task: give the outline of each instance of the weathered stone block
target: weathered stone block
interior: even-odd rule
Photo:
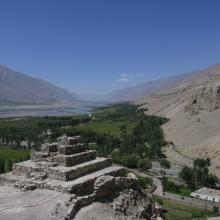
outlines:
[[[38,166],[34,163],[30,161],[24,161],[26,162],[17,163],[13,164],[13,172],[12,170],[13,175],[24,176],[31,176],[31,173],[39,172],[43,172],[44,171],[44,167]]]
[[[31,161],[35,162],[39,162],[43,161],[47,158],[49,157],[49,153],[45,152],[35,152],[31,153]]]
[[[57,155],[57,163],[60,165],[68,167],[78,165],[78,164],[86,162],[92,160],[96,158],[96,151],[94,150],[90,150],[76,154],[71,155],[67,155],[61,154]]]
[[[82,176],[105,168],[111,166],[112,162],[111,159],[107,158],[97,158],[97,159],[87,162],[77,165],[73,167],[64,167],[62,166],[49,168],[48,170],[48,174],[51,179],[54,179],[66,181],[70,181],[78,178]]]
[[[63,136],[57,139],[58,144],[65,145],[74,145],[78,143],[79,143],[80,136],[76,136],[72,137]]]
[[[51,144],[42,144],[41,147],[41,151],[44,152],[50,153],[55,152],[57,152],[58,148],[58,144],[57,143],[53,143]]]
[[[79,143],[75,145],[60,145],[58,148],[58,152],[59,154],[70,155],[83,152],[83,151],[87,150],[87,147],[83,144],[79,144]]]
[[[94,184],[94,191],[96,192],[96,196],[98,197],[102,197],[113,192],[114,192],[115,186],[115,177],[107,175],[103,175],[105,176],[102,176],[96,179],[95,183]]]
[[[65,192],[73,194],[71,193],[73,193],[79,196],[86,195],[90,194],[94,192],[94,184],[97,178],[101,177],[99,176],[109,175],[115,177],[121,176],[125,176],[126,172],[127,171],[123,168],[118,166],[111,166],[106,168],[87,175],[80,178],[74,181],[73,182],[72,186],[68,189],[67,188]]]

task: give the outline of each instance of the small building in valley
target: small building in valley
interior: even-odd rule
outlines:
[[[191,196],[199,199],[215,202],[220,202],[220,190],[213,189],[204,187],[205,188],[202,188],[191,193]]]

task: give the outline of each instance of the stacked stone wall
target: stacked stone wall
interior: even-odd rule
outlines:
[[[52,168],[48,169],[48,174],[51,179],[61,180],[66,181],[70,181],[76,179],[80,177],[105,168],[109,166],[111,166],[112,162],[111,159],[107,159],[99,161],[98,161],[94,163],[90,163],[86,164],[83,166],[77,166],[73,167],[73,169],[64,170],[54,167],[56,168]]]
[[[94,150],[92,151],[86,151],[78,154],[68,155],[61,154],[57,155],[57,163],[60,165],[68,167],[74,166],[79,164],[82,163],[92,160],[96,158],[96,151]]]

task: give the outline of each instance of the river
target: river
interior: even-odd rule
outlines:
[[[103,105],[100,103],[93,103],[89,102],[91,103],[78,103],[74,105],[8,105],[0,106],[0,118],[19,117],[34,117],[53,116],[68,116],[72,115],[89,114],[94,108]]]

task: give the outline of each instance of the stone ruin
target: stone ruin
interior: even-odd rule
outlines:
[[[149,219],[153,216],[152,205],[149,199],[141,190],[136,179],[126,177],[126,170],[120,166],[112,165],[111,159],[109,158],[96,157],[96,150],[89,150],[85,144],[80,143],[80,136],[71,137],[63,136],[58,138],[56,143],[48,144],[42,144],[40,152],[32,152],[30,160],[14,164],[13,165],[13,169],[11,173],[3,174],[0,177],[1,180],[14,185],[16,187],[25,190],[33,190],[37,188],[53,190],[69,195],[68,200],[62,208],[60,205],[56,208],[54,219],[73,219],[80,209],[102,199],[116,197],[123,194],[122,192],[129,195],[135,195],[133,203],[126,202],[126,196],[119,200],[116,205],[112,203],[112,208],[117,211],[126,212],[126,216],[130,212],[135,219]],[[140,204],[145,207],[140,209]],[[136,203],[137,209],[133,209]],[[148,210],[151,204],[151,211]]]

